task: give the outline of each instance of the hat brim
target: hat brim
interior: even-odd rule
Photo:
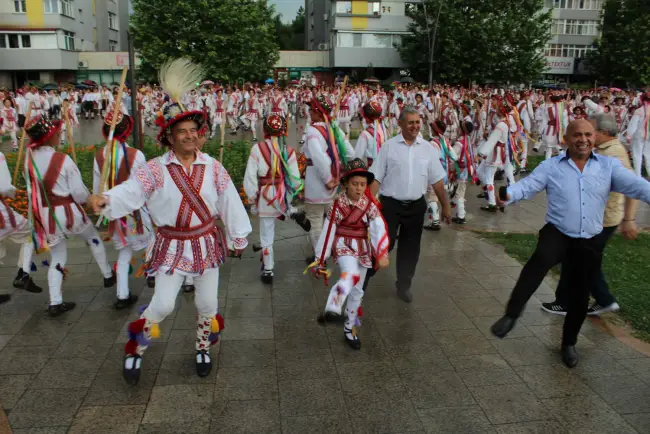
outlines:
[[[365,169],[354,169],[345,173],[345,174],[341,179],[342,183],[346,182],[350,178],[354,176],[361,176],[366,177],[368,181],[368,185],[370,185],[375,179],[375,177],[373,173]]]
[[[63,121],[59,120],[53,120],[49,122],[52,124],[52,128],[43,136],[36,140],[30,139],[29,148],[33,148],[41,146],[46,142],[55,134],[61,130],[63,125]]]
[[[190,120],[196,122],[199,130],[199,132],[203,131],[206,121],[204,112],[200,111],[191,111],[187,112],[184,112],[177,115],[169,120],[161,127],[160,131],[157,136],[157,140],[160,144],[164,146],[170,147],[172,146],[168,139],[167,134],[176,123],[183,121]]]

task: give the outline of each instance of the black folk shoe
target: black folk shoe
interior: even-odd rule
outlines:
[[[345,329],[344,327],[344,337],[348,345],[352,348],[356,350],[360,350],[361,344],[359,337],[351,330],[346,327]]]
[[[202,377],[207,377],[210,373],[212,368],[212,364],[208,350],[201,350],[196,352],[196,371],[198,376],[204,378]]]
[[[72,310],[77,305],[73,302],[62,302],[61,304],[55,305],[50,305],[48,308],[48,315],[51,317],[57,317],[63,314],[68,311]]]
[[[141,371],[142,357],[138,355],[125,355],[123,362],[123,378],[129,385],[134,386],[138,384],[140,377]]]
[[[131,293],[127,299],[119,299],[114,303],[114,307],[116,310],[120,310],[131,307],[133,304],[137,302],[138,298],[139,297],[132,294]]]

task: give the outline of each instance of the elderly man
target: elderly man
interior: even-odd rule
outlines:
[[[598,277],[607,236],[603,234],[603,215],[610,191],[618,192],[630,197],[650,202],[650,183],[634,175],[616,159],[593,153],[596,133],[593,126],[587,120],[576,120],[569,124],[564,138],[568,146],[567,152],[543,162],[529,176],[507,188],[501,188],[499,205],[503,206],[524,199],[529,199],[546,189],[548,199],[546,224],[540,231],[536,250],[523,268],[508,303],[505,315],[492,326],[492,333],[502,339],[511,331],[529,299],[535,292],[550,269],[557,264],[563,262],[567,269],[567,278],[571,293],[567,302],[567,315],[564,323],[561,349],[563,362],[570,368],[577,366],[578,358],[575,346],[580,329],[587,313],[590,292],[595,285]]]
[[[638,204],[637,200],[625,197],[619,193],[611,192],[607,203],[603,220],[603,230],[602,235],[606,243],[619,226],[624,237],[628,239],[635,239],[637,231],[635,220],[635,216]],[[618,131],[616,119],[613,115],[604,113],[597,113],[591,121],[595,129],[595,151],[601,155],[612,157],[618,160],[629,170],[633,171],[626,149],[617,138]],[[591,294],[596,301],[588,310],[588,315],[597,315],[621,309],[610,291],[601,269],[595,285],[591,290]],[[555,301],[542,304],[542,309],[550,313],[561,315],[566,315],[566,308],[570,294],[570,288],[568,284],[568,267],[563,267],[555,295]]]
[[[449,224],[451,220],[451,213],[443,182],[445,173],[440,161],[439,152],[420,135],[421,119],[417,109],[408,106],[400,113],[399,124],[401,134],[385,142],[370,170],[376,178],[370,188],[373,195],[379,194],[383,208],[382,212],[387,224],[390,242],[390,251],[394,246],[399,230],[399,242],[396,261],[397,280],[396,284],[397,296],[409,304],[412,300],[410,289],[419,257],[422,231],[427,204],[425,198],[427,186],[431,185],[442,206],[442,219]],[[364,292],[372,273],[372,269],[367,273],[364,285]]]

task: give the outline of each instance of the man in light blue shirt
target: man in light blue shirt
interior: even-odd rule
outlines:
[[[546,225],[540,230],[538,243],[535,251],[522,270],[508,303],[505,315],[492,326],[492,332],[498,337],[503,338],[511,331],[528,301],[552,267],[561,262],[570,270],[569,285],[572,290],[563,329],[562,346],[562,359],[569,368],[577,366],[578,358],[575,347],[580,328],[586,317],[590,291],[599,275],[602,259],[602,254],[607,238],[602,236],[604,211],[610,191],[619,192],[629,197],[650,203],[650,183],[629,171],[616,159],[592,153],[595,142],[595,130],[587,120],[576,120],[568,125],[564,139],[568,146],[567,152],[543,162],[529,176],[501,191],[500,206],[531,198],[544,189],[547,195]]]

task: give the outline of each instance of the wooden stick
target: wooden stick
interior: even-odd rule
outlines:
[[[18,174],[21,166],[22,156],[24,148],[24,144],[26,136],[26,130],[25,126],[29,120],[31,116],[32,108],[32,104],[31,100],[28,104],[25,120],[25,124],[23,126],[20,139],[18,156],[16,161],[16,165],[14,171],[13,180],[12,185],[16,186]]]
[[[72,131],[70,127],[71,123],[70,122],[68,110],[69,106],[69,102],[66,100],[63,105],[65,125],[66,125],[66,131],[73,161],[77,164],[77,161],[74,140]]]
[[[346,74],[337,100],[335,110],[333,115],[333,119],[337,118],[341,102],[347,85],[348,77]]]
[[[222,121],[220,127],[220,148],[219,161],[223,164],[224,149],[225,143],[225,117],[224,119],[222,115]]]
[[[108,180],[110,161],[112,154],[114,141],[113,137],[117,121],[117,112],[122,110],[121,109],[122,90],[124,86],[127,74],[127,69],[125,66],[122,71],[121,81],[117,98],[115,101],[114,112],[105,148],[105,156],[101,174],[100,190],[99,193],[106,191],[108,187]]]

